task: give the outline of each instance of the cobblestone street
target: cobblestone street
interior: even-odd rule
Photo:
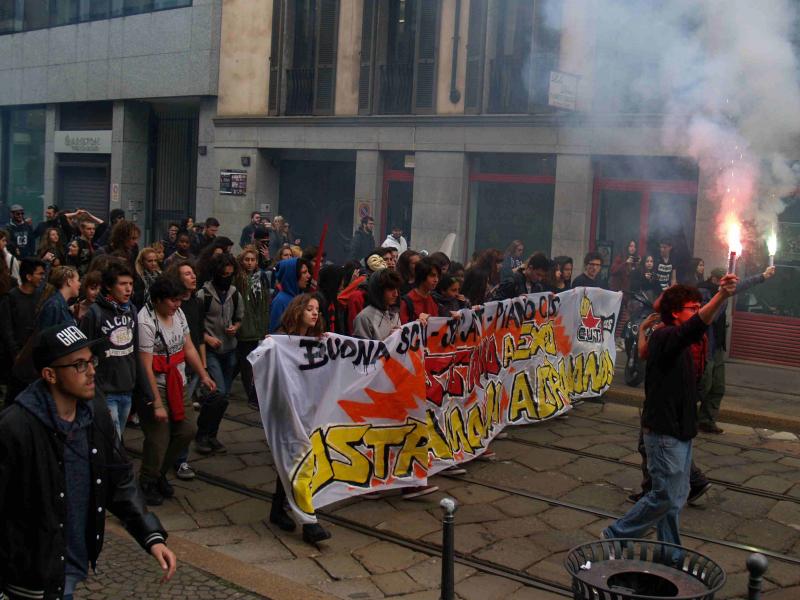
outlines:
[[[373,501],[356,499],[327,507],[321,518],[334,536],[317,547],[303,544],[298,533],[284,533],[266,522],[275,474],[257,414],[234,398],[220,436],[229,453],[210,457],[191,456],[191,463],[204,477],[188,482],[174,481],[178,497],[155,509],[173,537],[205,546],[254,570],[307,585],[331,597],[357,599],[395,597],[413,600],[436,600],[439,596],[440,565],[435,545],[441,544],[441,512],[437,503],[447,494],[460,504],[456,517],[456,548],[465,557],[480,563],[456,566],[456,592],[462,600],[563,598],[569,580],[562,563],[568,549],[580,543],[597,539],[610,514],[621,514],[631,506],[625,498],[640,485],[639,458],[635,450],[638,412],[628,406],[584,404],[567,417],[536,426],[508,429],[509,438],[493,443],[499,460],[470,462],[465,477],[434,477],[440,492],[410,502],[392,494]],[[686,507],[682,515],[683,543],[717,560],[728,572],[728,582],[717,598],[743,597],[747,590],[746,551],[740,545],[753,546],[771,553],[765,584],[765,599],[800,598],[800,450],[796,435],[727,424],[724,436],[700,436],[695,442],[695,459],[715,484],[697,506]],[[543,590],[525,585],[519,577],[540,578],[562,588]],[[131,429],[125,443],[134,450],[141,444],[141,432]],[[484,566],[499,565],[518,574],[511,578]],[[235,589],[222,589],[220,598],[237,598]],[[190,586],[201,575],[190,569]],[[183,569],[192,556],[181,556]]]
[[[148,599],[195,600],[264,600],[264,597],[247,592],[221,579],[212,576],[182,562],[172,581],[167,584],[160,584],[161,572],[155,561],[145,553],[131,540],[113,533],[106,536],[101,561],[97,573],[77,587],[74,595],[82,600],[118,600],[126,598]]]

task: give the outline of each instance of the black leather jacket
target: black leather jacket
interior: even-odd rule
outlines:
[[[22,395],[35,402],[45,401],[48,391],[41,378],[29,386],[11,407],[0,413],[0,598],[3,591],[12,596],[48,600],[61,598],[65,579],[66,549],[66,486],[64,466],[64,435],[20,402]],[[153,544],[165,542],[167,535],[157,517],[148,511],[133,474],[133,469],[116,434],[104,399],[98,395],[92,402],[93,418],[88,434],[91,483],[90,514],[87,519],[86,539],[90,562],[93,570],[103,545],[106,510],[118,517],[135,540],[147,551]]]

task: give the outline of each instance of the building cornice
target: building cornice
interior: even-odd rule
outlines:
[[[631,115],[603,115],[584,113],[551,113],[547,114],[503,115],[383,115],[357,116],[226,116],[213,118],[214,124],[219,127],[284,127],[288,126],[341,127],[434,127],[451,126],[494,127],[608,127],[660,127],[664,121],[664,115],[639,114]]]

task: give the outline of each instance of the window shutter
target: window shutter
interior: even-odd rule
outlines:
[[[268,108],[268,114],[274,116],[279,114],[280,100],[281,55],[282,44],[283,18],[283,0],[273,0],[272,24],[271,53],[269,61]]]
[[[550,72],[558,68],[559,62],[561,42],[561,24],[563,13],[563,0],[538,0],[535,7],[532,42],[532,51],[529,77],[531,81],[528,112],[533,113],[552,109],[548,108]]]
[[[414,83],[414,112],[418,114],[433,113],[435,105],[436,61],[440,0],[423,0],[418,3],[417,19]]]
[[[363,0],[362,29],[358,99],[358,106],[359,114],[371,114],[372,108],[373,73],[375,30],[375,23],[377,8],[377,0]]]
[[[338,26],[339,0],[319,0],[319,5],[317,13],[317,47],[314,102],[314,114],[333,114],[336,71],[336,56],[338,36]]]
[[[470,7],[466,63],[465,104],[465,113],[476,114],[481,112],[483,89],[485,57],[485,46],[487,15],[487,0],[470,0]]]

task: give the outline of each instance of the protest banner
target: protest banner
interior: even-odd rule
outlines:
[[[493,438],[506,426],[534,423],[565,413],[576,399],[600,396],[612,383],[616,353],[614,335],[622,294],[593,288],[580,288],[557,294],[534,294],[462,311],[459,318],[431,317],[426,326],[417,321],[407,324],[383,341],[359,339],[329,333],[320,338],[275,335],[267,338],[250,354],[266,436],[291,506],[302,523],[314,522],[314,509],[363,493],[426,484],[427,477],[452,465],[469,461],[484,452]]]

